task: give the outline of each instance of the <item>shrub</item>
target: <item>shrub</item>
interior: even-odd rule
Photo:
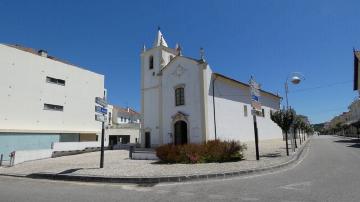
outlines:
[[[237,161],[243,159],[243,151],[246,150],[246,145],[235,141],[227,141],[213,140],[203,144],[194,144],[176,145],[170,144],[159,146],[156,150],[156,154],[161,161],[165,163],[201,163],[220,162]]]

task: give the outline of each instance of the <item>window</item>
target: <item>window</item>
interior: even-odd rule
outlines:
[[[111,121],[112,117],[111,118],[112,115],[110,111],[109,113],[109,117],[108,121],[109,125],[111,125]]]
[[[47,75],[46,80],[48,83],[51,83],[60,85],[65,86],[65,80],[53,78],[51,77],[49,77]]]
[[[185,103],[184,93],[184,89],[183,87],[179,87],[175,89],[175,105],[177,106],[184,105]]]
[[[247,105],[244,105],[244,117],[247,117],[248,116]]]
[[[44,106],[44,110],[48,110],[59,111],[63,111],[64,107],[59,105],[47,104],[45,102]]]
[[[154,67],[154,60],[153,56],[150,56],[149,61],[149,69],[153,69]]]
[[[262,109],[262,116],[265,117],[265,111],[266,110]]]
[[[169,57],[169,62],[174,58],[171,54]]]

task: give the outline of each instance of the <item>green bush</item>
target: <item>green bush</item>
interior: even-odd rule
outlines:
[[[235,141],[229,141],[211,140],[204,144],[192,144],[178,145],[170,144],[159,146],[156,150],[156,155],[162,162],[167,163],[199,163],[222,162],[237,161],[243,159],[243,151],[246,150],[246,145]]]

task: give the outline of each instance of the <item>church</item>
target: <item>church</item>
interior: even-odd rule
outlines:
[[[249,85],[221,74],[213,72],[203,56],[203,49],[199,60],[182,55],[182,48],[178,45],[174,48],[169,47],[159,28],[152,48],[148,49],[144,46],[141,55],[141,112],[142,116],[141,137],[142,147],[151,148],[164,144],[202,143],[212,139],[231,140],[237,140],[243,142],[254,140],[254,130]],[[270,119],[270,114],[280,109],[281,96],[260,89],[261,110],[257,119],[259,135],[259,140],[268,139],[282,138],[282,130]]]

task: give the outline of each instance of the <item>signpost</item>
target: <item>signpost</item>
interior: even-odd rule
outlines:
[[[105,99],[98,97],[96,97],[95,100],[96,103],[104,107],[108,106],[107,105],[107,103]]]
[[[106,116],[99,114],[95,114],[95,120],[98,121],[102,122],[106,122],[107,118],[106,120]]]
[[[107,109],[101,106],[95,106],[95,111],[98,113],[103,114],[107,114]]]
[[[94,102],[99,105],[97,105],[95,105],[95,112],[100,114],[95,114],[95,120],[98,121],[102,122],[102,127],[101,144],[101,149],[100,164],[100,168],[103,168],[104,162],[104,131],[105,133],[104,125],[106,120],[107,108],[106,110],[107,104],[107,103],[105,99],[98,97],[96,97]]]
[[[257,122],[256,117],[261,111],[260,95],[260,87],[258,83],[256,83],[255,79],[252,77],[251,76],[249,83],[250,87],[251,101],[252,111],[254,127],[255,139],[256,158],[256,160],[259,160],[259,156],[258,139],[258,133]]]

